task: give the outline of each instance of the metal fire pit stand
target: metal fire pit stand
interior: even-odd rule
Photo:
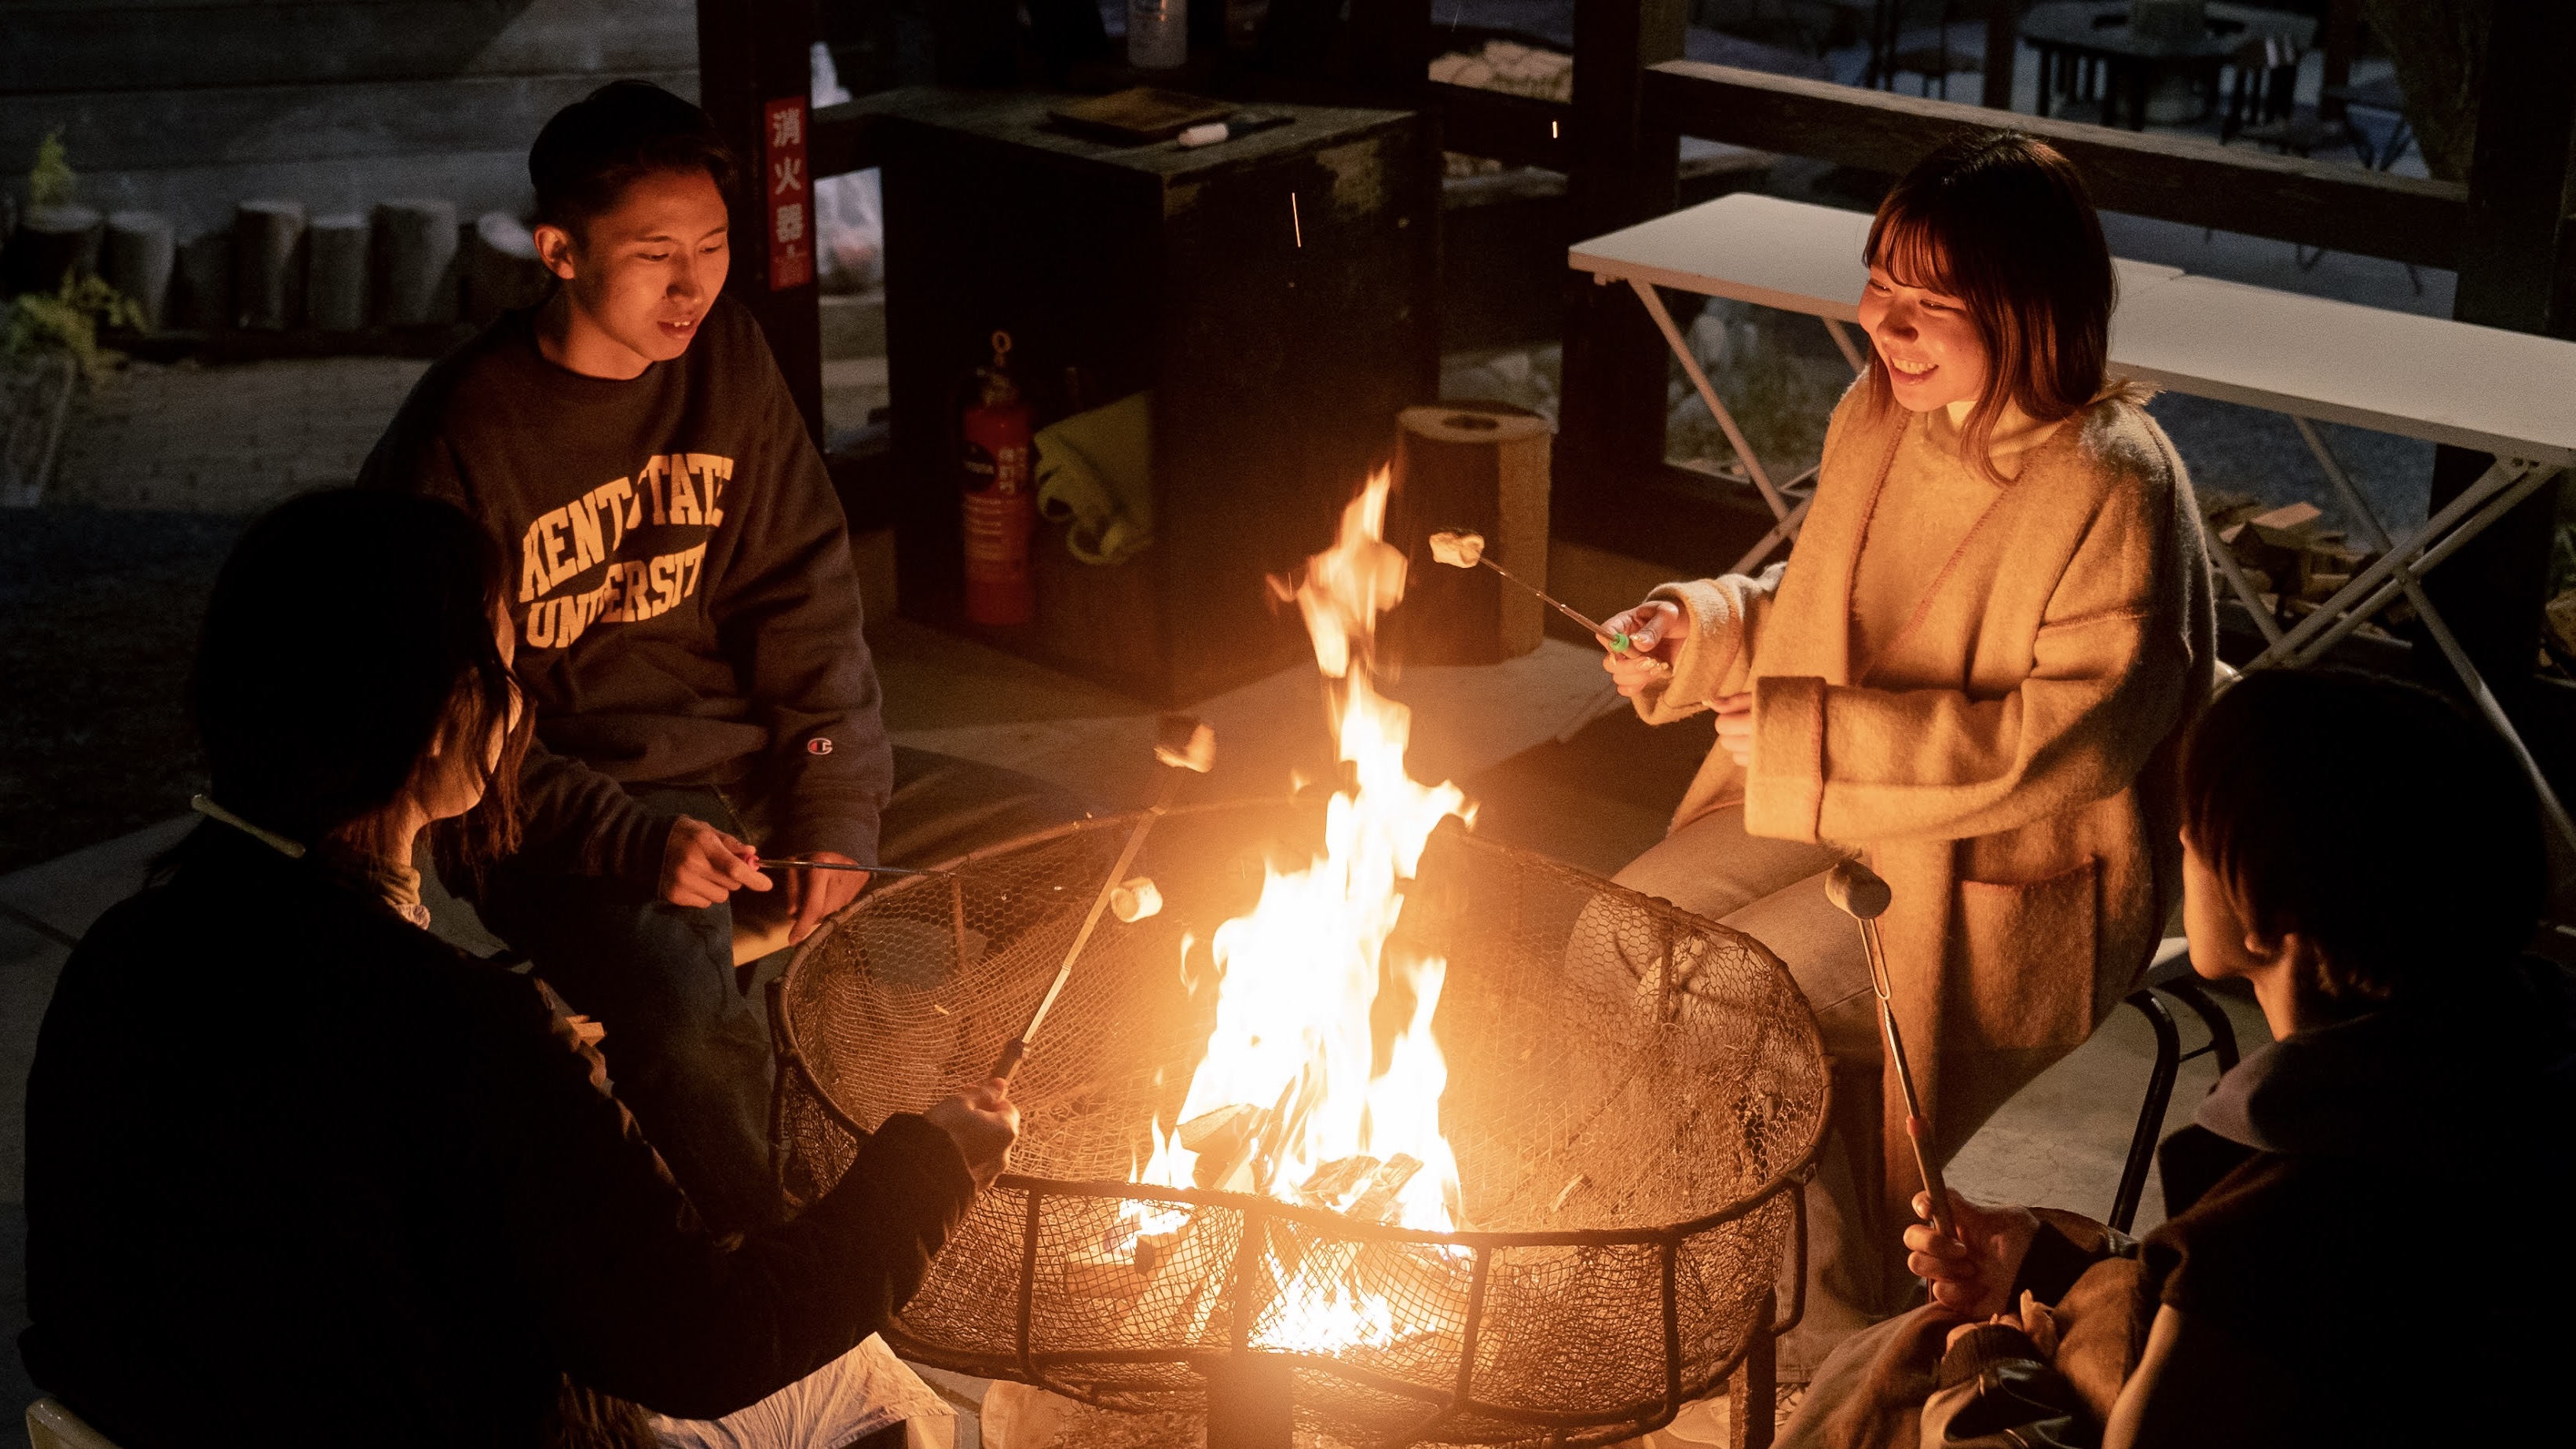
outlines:
[[[1443,1233],[1359,1224],[1330,1212],[1248,1195],[1002,1175],[992,1191],[1024,1194],[1024,1235],[1015,1311],[1018,1333],[1008,1356],[965,1357],[892,1326],[883,1335],[901,1356],[958,1372],[1016,1379],[1074,1399],[1097,1402],[1097,1394],[1067,1379],[1065,1370],[1119,1360],[1115,1351],[1035,1349],[1030,1339],[1039,1288],[1045,1206],[1050,1198],[1151,1201],[1222,1210],[1240,1218],[1234,1267],[1218,1301],[1233,1326],[1230,1345],[1180,1355],[1208,1384],[1206,1449],[1289,1449],[1294,1425],[1290,1368],[1301,1367],[1419,1403],[1420,1421],[1384,1442],[1400,1445],[1434,1438],[1444,1426],[1466,1415],[1492,1415],[1530,1426],[1534,1443],[1591,1445],[1631,1438],[1667,1425],[1683,1407],[1725,1384],[1733,1404],[1734,1445],[1758,1449],[1773,1442],[1777,1340],[1801,1321],[1808,1249],[1803,1195],[1816,1158],[1811,1154],[1752,1200],[1709,1218],[1664,1229],[1547,1234]],[[1651,1246],[1659,1261],[1662,1390],[1655,1399],[1606,1411],[1562,1413],[1511,1408],[1476,1399],[1473,1368],[1497,1249],[1551,1247]],[[1466,1249],[1473,1255],[1460,1375],[1447,1392],[1422,1387],[1327,1356],[1260,1350],[1249,1341],[1259,1308],[1243,1311],[1244,1295],[1258,1293],[1268,1229],[1279,1222],[1323,1226],[1336,1238]],[[1792,1292],[1788,1312],[1776,1318],[1776,1294],[1765,1294],[1759,1328],[1733,1358],[1699,1381],[1685,1381],[1677,1283],[1682,1244],[1689,1238],[1747,1215],[1784,1194],[1793,1206]]]
[[[981,1196],[885,1339],[906,1358],[957,1372],[1022,1381],[1104,1409],[1204,1416],[1209,1449],[1284,1449],[1298,1425],[1350,1444],[1607,1445],[1653,1430],[1723,1386],[1734,1396],[1737,1445],[1772,1442],[1775,1340],[1800,1320],[1807,1251],[1804,1202],[1829,1110],[1830,1076],[1804,995],[1761,943],[1575,869],[1444,827],[1427,845],[1388,954],[1447,961],[1435,1022],[1447,1073],[1441,1121],[1457,1157],[1465,1232],[1405,1228],[1266,1196],[1130,1182],[1148,1118],[1170,1123],[1213,1020],[1215,994],[1190,978],[1216,925],[1242,916],[1263,888],[1263,851],[1300,831],[1295,806],[1189,806],[1165,816],[1141,862],[1168,904],[1160,918],[1101,925],[1014,1087],[1026,1120],[1017,1164]],[[1051,980],[1094,888],[1135,818],[1089,820],[998,847],[870,894],[810,939],[770,998],[780,1068],[772,1131],[782,1191],[799,1208],[836,1182],[875,1121],[924,1106],[982,1070]],[[1378,1328],[1316,1328],[1364,1299]],[[1793,1277],[1784,1314],[1777,1285],[1784,1263]]]

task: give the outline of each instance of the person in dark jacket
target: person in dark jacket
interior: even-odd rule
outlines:
[[[2519,953],[2541,911],[2545,861],[2536,795],[2501,739],[2434,694],[2354,673],[2273,671],[2250,677],[2222,695],[2193,730],[2184,764],[2185,921],[2197,973],[2250,985],[2275,1038],[2233,1068],[2159,1152],[2169,1219],[2138,1243],[2073,1213],[1955,1202],[1958,1238],[1908,1228],[1909,1269],[1928,1280],[1934,1303],[1855,1338],[1821,1371],[1784,1444],[1982,1449],[2511,1443],[2559,1415],[2558,1388],[2576,1338],[2576,1285],[2554,1221],[2576,1182],[2576,988],[2563,968]]]
[[[34,1381],[125,1449],[213,1445],[535,1446],[572,1406],[611,1396],[679,1417],[714,1418],[755,1402],[844,1354],[900,1309],[977,1192],[1004,1164],[1018,1118],[998,1082],[882,1123],[835,1187],[794,1221],[730,1238],[711,1233],[609,1088],[586,1021],[569,1016],[540,980],[467,956],[425,931],[411,847],[425,830],[460,869],[506,850],[524,721],[511,671],[502,555],[473,519],[432,500],[343,489],[290,500],[251,525],[217,579],[191,689],[213,779],[200,824],[162,863],[155,885],[103,915],[65,965],[39,1034],[27,1104],[28,1327],[20,1345]]]
[[[425,374],[366,463],[361,483],[454,502],[501,539],[509,575],[505,598],[536,731],[523,778],[527,823],[520,849],[459,892],[574,1005],[609,1026],[606,1054],[625,1097],[712,1224],[740,1231],[781,1211],[766,1170],[772,1045],[738,961],[800,940],[859,893],[865,875],[835,870],[760,870],[761,856],[925,865],[1085,814],[1080,801],[1019,774],[889,746],[841,504],[752,312],[724,292],[730,252],[726,186],[736,164],[703,111],[655,85],[621,80],[553,116],[531,148],[538,256],[558,283],[538,307],[507,314]]]

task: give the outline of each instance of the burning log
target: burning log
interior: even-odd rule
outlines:
[[[1351,1156],[1325,1163],[1297,1189],[1299,1200],[1310,1206],[1335,1210],[1380,1168],[1380,1159],[1366,1156]]]
[[[1420,1160],[1403,1153],[1395,1153],[1371,1174],[1368,1186],[1344,1214],[1358,1221],[1381,1224],[1392,1221],[1396,1215],[1399,1195],[1404,1187],[1425,1166]]]

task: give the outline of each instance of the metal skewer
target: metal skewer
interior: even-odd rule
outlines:
[[[1958,1236],[1949,1200],[1930,1139],[1931,1129],[1925,1118],[1892,1007],[1892,988],[1875,919],[1892,903],[1892,892],[1884,880],[1855,859],[1836,864],[1827,877],[1826,892],[1832,903],[1855,919],[1861,932],[1890,1061],[1895,1067],[1907,1112],[1906,1128],[1930,1204],[1930,1222],[1937,1234],[1954,1239]]]
[[[1185,714],[1162,715],[1155,753],[1158,761],[1171,769],[1156,801],[1131,832],[1117,860],[1094,899],[1052,983],[1021,1033],[1005,1047],[991,1075],[1009,1082],[1025,1059],[1029,1045],[1069,981],[1071,972],[1119,884],[1123,882],[1154,823],[1171,809],[1186,772],[1205,774],[1213,767],[1214,733],[1204,722]]]
[[[917,876],[949,877],[953,872],[924,869],[912,869],[813,859],[801,856],[763,858],[758,859],[756,868],[767,870],[799,869],[850,872],[894,877]]]
[[[1432,545],[1435,558],[1452,566],[1471,568],[1478,566],[1488,568],[1558,612],[1579,627],[1608,643],[1615,652],[1625,655],[1630,653],[1634,642],[1629,634],[1609,629],[1502,567],[1483,552],[1484,542],[1480,535],[1461,530],[1433,534]],[[1472,555],[1471,562],[1459,563],[1457,558]]]

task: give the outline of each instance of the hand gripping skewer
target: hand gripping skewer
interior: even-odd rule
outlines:
[[[1164,714],[1159,721],[1156,759],[1171,770],[1154,805],[1137,823],[1092,904],[1050,986],[1022,1032],[1005,1047],[991,1075],[1008,1082],[1025,1059],[1029,1045],[1065,987],[1075,965],[1119,884],[1123,882],[1155,822],[1172,808],[1186,772],[1204,774],[1212,768],[1215,745],[1213,730],[1197,718],[1184,714]]]
[[[1906,1129],[1930,1205],[1931,1224],[1938,1235],[1957,1238],[1948,1194],[1937,1164],[1937,1158],[1892,1007],[1892,987],[1876,922],[1893,900],[1888,883],[1855,859],[1835,865],[1827,877],[1826,892],[1833,904],[1855,919],[1861,932],[1887,1049],[1898,1078],[1907,1111]]]

